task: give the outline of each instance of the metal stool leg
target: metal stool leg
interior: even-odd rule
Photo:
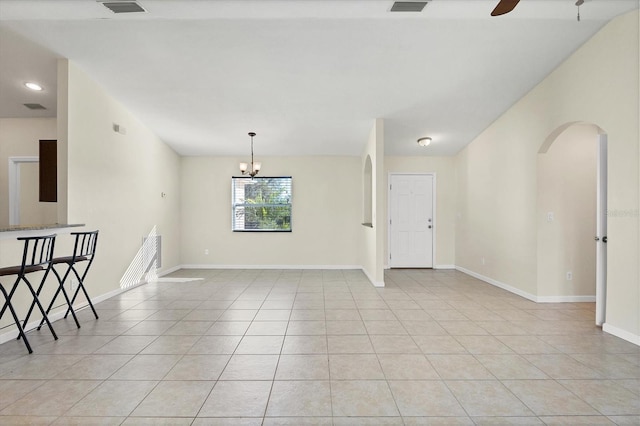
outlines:
[[[27,285],[33,297],[35,302],[39,309],[47,325],[55,340],[58,340],[57,334],[55,332],[51,324],[43,307],[40,302],[36,293],[31,284],[24,275],[22,278]],[[44,280],[47,274],[45,274]],[[25,326],[26,324],[26,318],[25,320]]]
[[[11,290],[8,294],[7,302],[5,304],[0,312],[0,318],[2,317],[5,311],[8,306],[8,300],[10,300],[13,296],[17,288],[18,282],[19,284],[20,279],[18,278],[14,283],[14,284]],[[3,287],[3,293],[7,294],[6,293],[6,289],[5,291]]]
[[[78,328],[82,328],[81,327],[72,306],[71,302],[65,289],[64,288],[64,284],[72,268],[69,266],[63,278],[61,278],[54,266],[52,269],[58,281],[59,285],[46,311],[47,316],[48,315],[61,291],[68,306],[68,312],[70,310],[72,314],[74,320]],[[40,330],[45,321],[42,319],[37,329]]]
[[[24,343],[27,348],[29,353],[34,353],[30,345],[22,327],[15,311],[10,301],[9,296],[6,291],[2,285],[0,285],[0,290],[5,298],[5,304],[3,307],[3,312],[7,306],[14,319],[16,327],[18,328],[19,338],[22,337]]]
[[[72,306],[81,288],[89,305],[96,319],[99,319],[99,317],[84,286],[84,278],[86,277],[88,270],[88,266],[81,278],[74,266],[72,264],[71,268],[78,280],[78,287],[75,292],[71,301],[70,307]],[[69,313],[68,309],[64,317],[66,318]]]
[[[36,299],[38,299],[43,287],[46,280],[46,278],[48,274],[48,269],[47,271],[36,291],[36,295],[31,303],[30,307],[27,313],[23,323],[23,328],[25,328],[28,321],[36,304]],[[39,331],[40,327],[38,327]]]

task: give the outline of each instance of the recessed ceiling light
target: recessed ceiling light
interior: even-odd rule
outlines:
[[[41,91],[44,89],[39,84],[32,82],[26,82],[24,85],[28,88],[35,91]]]
[[[430,137],[424,137],[417,140],[418,145],[425,147],[429,145],[432,142],[432,138]]]

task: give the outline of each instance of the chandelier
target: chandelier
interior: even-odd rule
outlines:
[[[240,163],[239,167],[243,176],[247,174],[253,178],[255,176],[259,173],[261,166],[261,162],[254,162],[253,147],[253,138],[257,134],[254,132],[249,132],[248,134],[251,138],[251,170],[248,169],[249,164],[244,162]]]

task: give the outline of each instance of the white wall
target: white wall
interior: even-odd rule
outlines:
[[[385,215],[383,222],[385,226],[384,236],[385,260],[388,259],[388,201],[389,173],[428,173],[432,172],[436,174],[436,214],[435,231],[436,245],[434,267],[451,267],[455,265],[455,230],[456,198],[455,194],[456,188],[455,157],[393,157],[387,156],[384,160],[385,189],[384,194]]]
[[[67,199],[68,223],[85,223],[88,229],[100,229],[96,258],[89,275],[91,295],[100,295],[119,289],[121,279],[141,246],[142,240],[155,226],[162,237],[162,266],[164,270],[177,266],[179,262],[180,240],[180,157],[73,63],[68,63],[68,67],[62,66],[58,70],[68,68],[67,81],[68,92],[59,98],[68,99],[67,114],[59,114],[59,127],[67,130],[66,140],[60,138],[68,153],[68,185],[66,189]],[[126,134],[115,133],[112,127],[115,122],[126,129]]]
[[[537,231],[536,182],[537,152],[547,137],[557,128],[569,122],[580,121],[597,125],[607,133],[609,142],[608,247],[608,277],[606,330],[640,344],[639,228],[638,208],[639,194],[639,79],[639,12],[634,11],[613,20],[480,135],[456,157],[458,207],[460,215],[456,230],[456,265],[531,295],[537,295]],[[485,266],[481,262],[482,256],[487,260]]]
[[[255,233],[231,231],[231,177],[240,175],[238,168],[239,162],[246,161],[246,157],[182,157],[181,162],[181,213],[182,219],[181,264],[196,266],[235,266],[348,267],[359,267],[358,256],[357,233],[361,219],[360,181],[361,177],[359,157],[257,157],[258,161],[262,162],[261,176],[292,176],[292,232]]]
[[[596,231],[597,140],[599,136],[597,126],[576,124],[570,127],[555,140],[546,153],[538,153],[538,195],[537,220],[538,224],[537,277],[538,282],[537,295],[541,297],[549,296],[566,298],[590,296],[595,299],[596,257],[594,238]],[[574,279],[567,281],[566,272],[571,271]],[[548,220],[548,213],[553,213],[553,221]]]
[[[39,139],[56,139],[56,118],[0,118],[0,227],[9,225],[9,205],[8,158],[14,156],[39,156]],[[29,219],[41,218],[48,221],[51,217],[57,219],[57,212],[50,212],[51,208],[55,209],[56,203],[40,203],[37,199],[27,205],[21,204],[22,210],[30,212]],[[36,190],[38,183],[36,178]]]

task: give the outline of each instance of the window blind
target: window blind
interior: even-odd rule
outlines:
[[[292,177],[232,177],[232,231],[250,231],[291,232],[292,192]]]

